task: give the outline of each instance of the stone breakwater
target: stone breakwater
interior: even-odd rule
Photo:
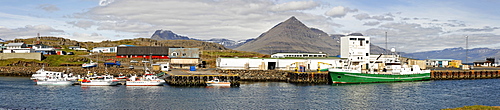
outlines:
[[[106,68],[108,69],[102,68],[93,68],[87,69],[79,67],[69,67],[69,69],[66,67],[44,67],[44,70],[49,71],[65,72],[69,71],[69,73],[73,73],[73,75],[82,75],[80,76],[86,75],[88,71],[97,73],[97,75],[102,75],[106,73],[106,72],[111,75],[117,76],[121,73],[125,75],[133,75],[135,74],[140,75],[144,73],[143,70],[139,69],[116,68]],[[4,67],[0,67],[0,76],[17,76],[30,77],[31,75],[37,73],[35,72],[41,68],[42,67],[14,67],[2,66]]]

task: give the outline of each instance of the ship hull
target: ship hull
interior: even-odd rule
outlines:
[[[165,83],[165,81],[126,81],[125,85],[128,86],[163,86]]]
[[[430,71],[429,73],[411,74],[400,75],[382,74],[369,74],[361,73],[341,72],[332,72],[330,71],[329,73],[331,77],[332,81],[332,83],[373,83],[392,82],[396,82],[415,81],[419,81],[430,80]]]

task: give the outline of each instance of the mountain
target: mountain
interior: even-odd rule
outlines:
[[[235,48],[249,41],[253,40],[254,39],[249,39],[245,40],[235,41],[227,39],[213,39],[205,40],[190,38],[186,36],[183,36],[176,34],[173,32],[169,30],[156,30],[154,34],[151,37],[151,39],[156,40],[193,40],[209,42],[221,44],[227,48]]]
[[[235,48],[240,46],[247,42],[254,40],[255,39],[251,39],[243,40],[235,41],[227,39],[210,39],[208,40],[200,40],[198,41],[203,41],[208,42],[217,43],[222,45],[228,48]]]
[[[190,38],[185,36],[183,36],[176,34],[169,30],[156,30],[154,34],[151,37],[151,39],[156,40],[190,40]]]
[[[235,48],[235,50],[260,52],[258,53],[269,54],[279,52],[323,52],[329,55],[337,55],[339,52],[339,43],[330,37],[329,35],[318,29],[310,28],[305,25],[294,17],[292,17],[287,20],[278,24],[266,32],[262,34],[254,40],[246,43],[239,47]]]
[[[252,41],[246,43],[239,47],[235,48],[235,50],[260,52],[258,53],[269,54],[279,52],[321,52],[326,53],[331,56],[338,55],[340,50],[340,37],[345,36],[336,34],[332,35],[328,35],[328,34],[319,29],[314,28],[310,28],[305,25],[295,17],[291,17],[285,21],[278,24],[266,32],[261,34],[259,37]],[[372,45],[373,49],[378,50],[371,53],[381,53],[385,50],[377,46]]]
[[[496,58],[500,58],[500,49],[479,48],[469,49],[468,50],[460,47],[458,48],[450,48],[442,50],[432,51],[419,52],[402,54],[403,58],[404,57],[419,59],[449,59],[462,60],[465,64],[467,60],[469,62],[466,63],[471,63],[475,61],[482,60],[486,60],[486,58],[494,57]],[[467,55],[467,59],[466,58]]]

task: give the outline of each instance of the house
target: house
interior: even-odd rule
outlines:
[[[67,47],[70,49],[80,51],[87,51],[87,49],[86,48],[82,48],[79,46],[69,46],[71,47]]]
[[[200,63],[200,52],[198,48],[170,48],[168,49],[168,53],[170,60],[170,66],[173,68],[188,68],[191,66],[198,66]]]
[[[27,45],[24,43],[9,43],[5,45],[6,49],[14,49],[27,48]]]
[[[43,53],[45,55],[56,55],[57,53],[55,48],[54,47],[42,44],[36,44],[34,45],[28,45],[28,48],[32,48],[33,49],[35,53]]]
[[[452,60],[454,59],[427,59],[426,61],[426,65],[434,67],[448,67],[450,62],[454,61]]]
[[[495,58],[486,58],[486,60],[480,60],[472,62],[474,63],[474,66],[487,67],[494,66],[495,62]]]
[[[3,53],[33,53],[34,51],[34,49],[30,48],[29,49],[25,43],[10,43],[5,45],[6,49],[3,50]]]
[[[116,53],[117,51],[117,47],[97,47],[93,48],[90,52],[97,53]]]

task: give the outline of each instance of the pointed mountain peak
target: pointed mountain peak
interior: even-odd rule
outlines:
[[[297,19],[297,18],[293,16],[291,17],[285,21],[280,24],[299,24],[305,26],[302,22]]]

